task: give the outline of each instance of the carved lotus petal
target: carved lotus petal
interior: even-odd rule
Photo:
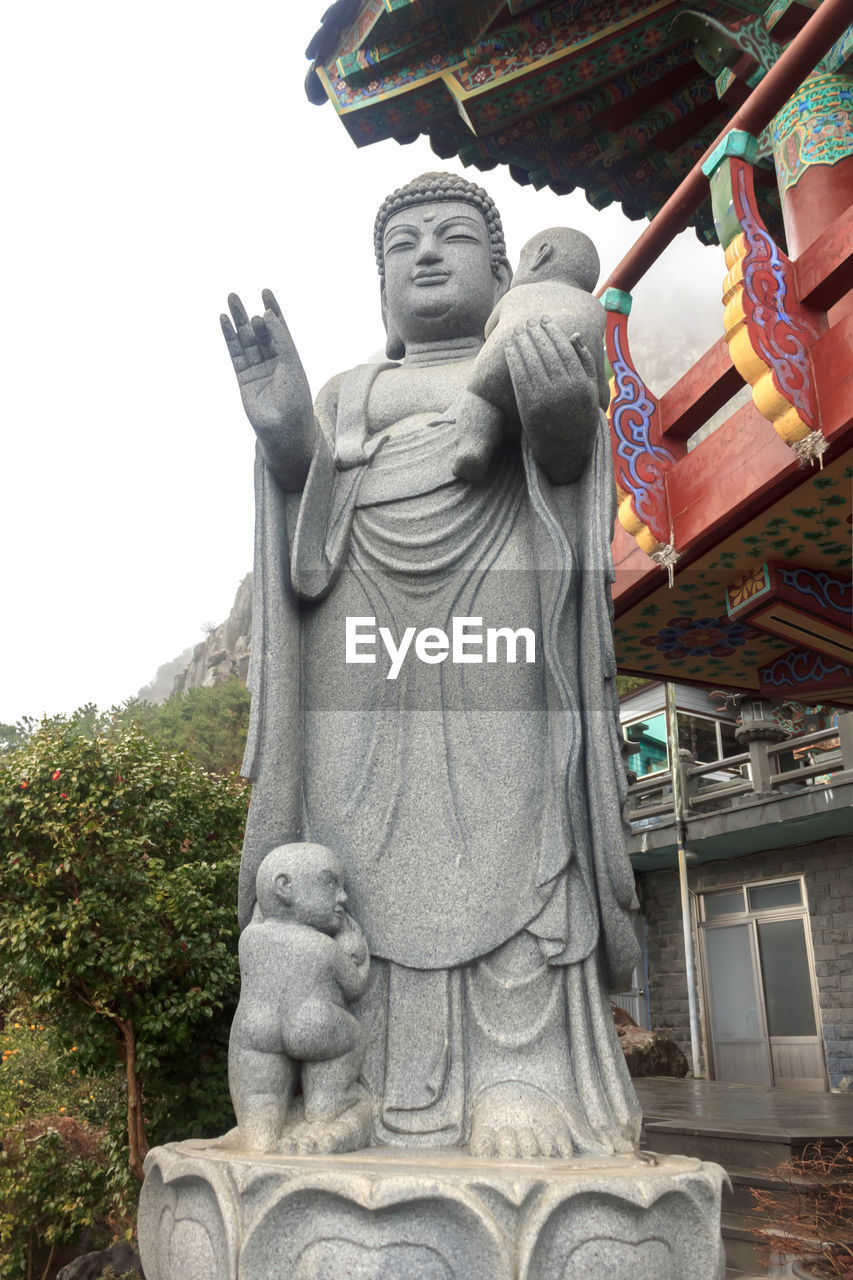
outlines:
[[[266,1209],[247,1236],[241,1256],[240,1280],[267,1280],[272,1275],[293,1276],[294,1280],[339,1280],[343,1276],[357,1280],[511,1280],[511,1264],[492,1216],[467,1195],[444,1188],[442,1195],[412,1194],[411,1190],[401,1186],[395,1199],[383,1194],[381,1205],[358,1204],[360,1187],[353,1185],[352,1192],[303,1187],[281,1193]]]
[[[612,1280],[685,1280],[720,1280],[726,1265],[716,1222],[706,1212],[711,1188],[704,1179],[684,1178],[666,1188],[650,1169],[644,1177],[622,1187],[601,1185],[600,1190],[566,1197],[556,1193],[547,1193],[523,1227],[520,1249],[519,1280],[583,1280],[600,1276]]]
[[[340,1280],[340,1276],[347,1276],[349,1280],[410,1280],[414,1276],[420,1280],[452,1280],[453,1275],[446,1261],[434,1250],[427,1246],[404,1243],[392,1243],[375,1247],[359,1244],[351,1240],[332,1237],[311,1243],[300,1256],[294,1275],[294,1280]]]
[[[231,1280],[234,1254],[233,1235],[226,1224],[217,1190],[203,1177],[190,1175],[164,1181],[160,1168],[154,1167],[147,1174],[140,1202],[138,1233],[147,1280],[167,1280],[178,1275],[184,1280]],[[228,1198],[224,1210],[228,1215]]]

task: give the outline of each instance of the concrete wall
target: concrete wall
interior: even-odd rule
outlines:
[[[838,1088],[847,1077],[853,1089],[853,837],[840,837],[813,845],[767,852],[746,857],[707,864],[689,869],[689,888],[696,893],[762,880],[804,874],[810,919],[821,1019],[831,1088]],[[640,873],[638,882],[647,925],[651,1025],[677,1042],[690,1059],[690,1038],[681,917],[677,870]]]

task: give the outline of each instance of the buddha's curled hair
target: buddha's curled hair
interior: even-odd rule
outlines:
[[[379,274],[384,279],[383,237],[387,222],[393,214],[406,207],[443,200],[462,200],[477,208],[485,220],[489,235],[492,271],[497,277],[499,268],[506,260],[506,248],[501,219],[493,200],[485,190],[463,177],[448,173],[430,172],[421,175],[389,195],[379,208],[374,227],[374,246]]]

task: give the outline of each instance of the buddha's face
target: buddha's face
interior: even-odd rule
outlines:
[[[468,337],[480,337],[497,298],[498,284],[492,272],[489,236],[485,220],[474,206],[465,201],[445,200],[406,207],[389,218],[384,231],[385,302],[391,321],[405,344]]]

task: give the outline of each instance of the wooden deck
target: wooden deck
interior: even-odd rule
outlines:
[[[676,1132],[724,1138],[761,1139],[794,1146],[823,1139],[853,1140],[853,1092],[846,1094],[802,1092],[691,1079],[647,1078],[634,1081],[648,1133]]]
[[[763,1263],[759,1228],[773,1225],[757,1213],[752,1193],[753,1188],[783,1187],[777,1168],[816,1141],[853,1141],[853,1093],[841,1094],[801,1092],[690,1079],[649,1078],[634,1081],[644,1115],[644,1147],[662,1154],[679,1153],[718,1163],[726,1169],[732,1185],[723,1191],[721,1224],[728,1265],[726,1280],[762,1280],[766,1277],[791,1277],[790,1264],[779,1265],[769,1271]]]

